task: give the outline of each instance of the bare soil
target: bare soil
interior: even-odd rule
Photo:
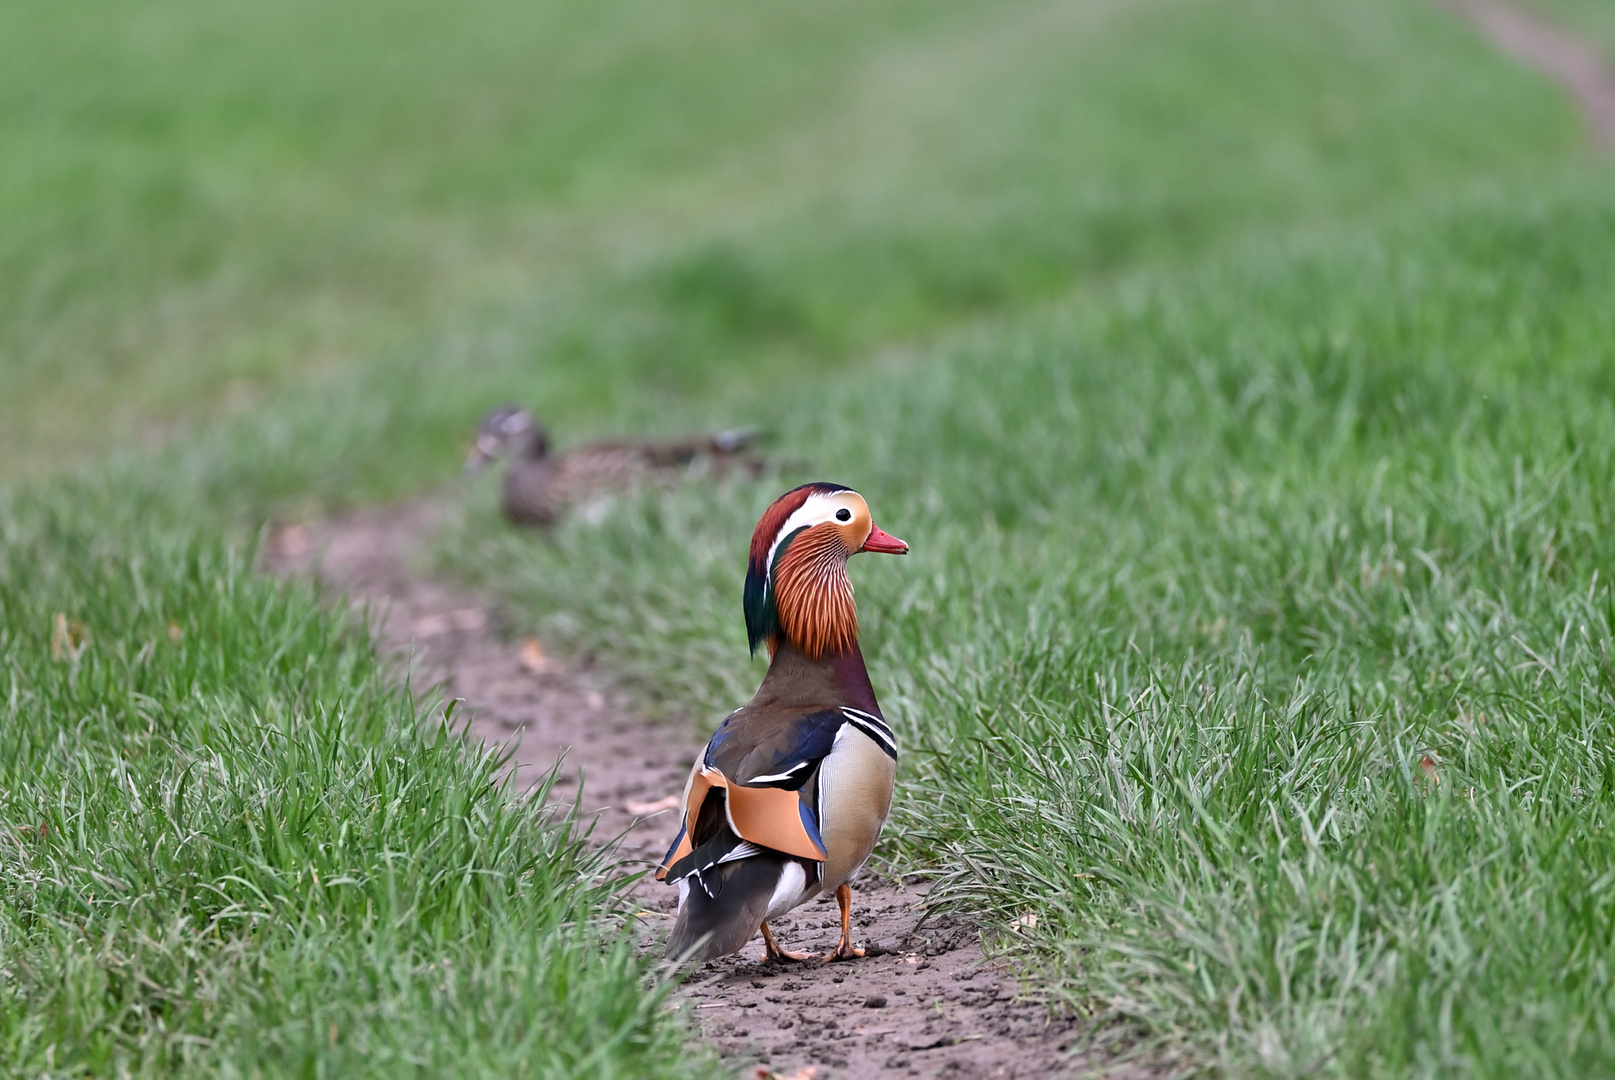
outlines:
[[[892,882],[867,872],[854,884],[856,937],[868,956],[847,963],[761,963],[761,941],[692,974],[680,994],[681,1008],[691,1008],[702,1035],[747,1075],[797,1080],[916,1077],[1021,1078],[1090,1075],[1133,1077],[1161,1075],[1161,1069],[1118,1061],[1110,1042],[1099,1048],[1092,1025],[1054,1015],[1024,991],[1006,965],[985,959],[976,930],[957,917],[925,921],[924,884]],[[411,685],[465,701],[468,737],[510,748],[518,784],[528,784],[563,762],[553,798],[579,798],[602,840],[620,836],[629,871],[654,866],[672,836],[672,808],[701,739],[637,716],[607,672],[547,654],[537,639],[518,637],[493,599],[426,573],[419,555],[444,506],[428,500],[272,531],[264,562],[273,573],[312,575],[368,610],[383,650],[408,661]],[[837,907],[826,897],[773,924],[786,947],[827,951],[837,941]],[[634,891],[650,930],[647,946],[664,936],[676,903],[674,890],[646,878]]]
[[[1582,115],[1589,139],[1602,150],[1615,150],[1615,78],[1597,52],[1583,41],[1526,10],[1495,0],[1436,0],[1443,6],[1465,17],[1501,51],[1553,78],[1571,96]]]

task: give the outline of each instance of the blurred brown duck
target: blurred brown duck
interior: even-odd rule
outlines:
[[[528,409],[507,404],[488,412],[478,426],[474,447],[464,467],[468,475],[476,474],[497,458],[509,457],[502,487],[502,509],[507,519],[519,525],[550,526],[571,506],[609,493],[627,490],[647,481],[666,480],[684,472],[705,466],[716,472],[739,467],[754,475],[761,472],[765,461],[746,450],[760,437],[756,429],[741,429],[669,439],[605,440],[586,443],[559,453],[552,452],[547,432]]]

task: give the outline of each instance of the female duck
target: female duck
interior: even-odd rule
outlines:
[[[858,644],[858,621],[846,561],[857,552],[907,553],[908,545],[875,526],[862,496],[838,484],[814,483],[789,491],[767,508],[753,534],[743,605],[752,650],[765,643],[772,661],[756,696],[722,723],[692,769],[683,797],[681,827],[656,876],[680,887],[679,912],[667,945],[669,955],[698,963],[737,951],[761,929],[767,958],[806,959],[777,945],[767,923],[822,893],[835,892],[841,915],[841,940],[823,960],[840,960],[864,955],[851,944],[849,880],[871,854],[890,807],[895,774],[896,740],[879,709]]]
[[[745,452],[759,435],[751,428],[665,439],[626,439],[594,441],[554,453],[546,431],[528,409],[507,405],[492,410],[481,419],[464,472],[473,476],[497,458],[510,457],[503,480],[501,504],[505,516],[513,525],[552,526],[567,508],[648,482],[665,481],[706,465],[715,473],[737,466],[756,476],[764,466],[762,459]]]

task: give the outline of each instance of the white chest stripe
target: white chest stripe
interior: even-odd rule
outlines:
[[[880,718],[869,713],[850,707],[842,707],[841,712],[856,728],[880,745],[889,753],[895,756],[897,749],[895,735],[887,724]]]

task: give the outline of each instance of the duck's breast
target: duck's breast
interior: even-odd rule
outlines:
[[[890,808],[895,778],[895,760],[871,737],[849,722],[838,732],[834,746],[819,768],[818,812],[825,853],[821,890],[828,893],[844,883],[862,866],[872,852]]]
[[[507,518],[516,524],[551,525],[556,521],[562,508],[562,503],[552,485],[553,467],[549,460],[514,459],[508,465],[504,476],[502,505]]]

